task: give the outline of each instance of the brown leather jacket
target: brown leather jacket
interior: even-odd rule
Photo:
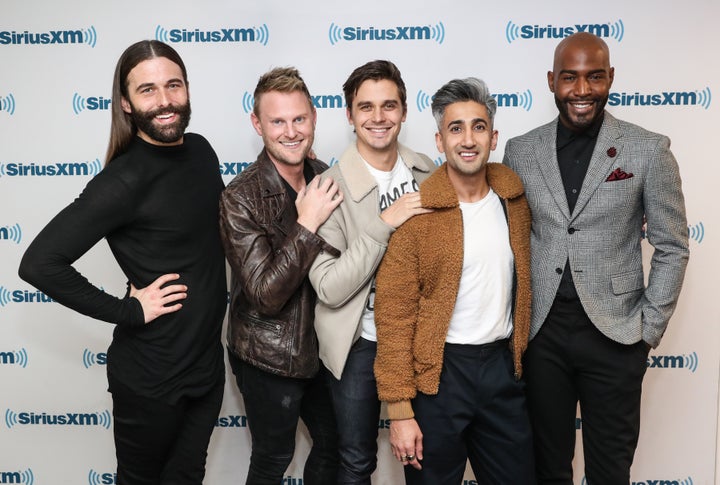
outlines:
[[[228,334],[228,349],[240,359],[263,370],[287,377],[308,378],[314,376],[319,369],[318,346],[313,324],[314,318],[315,295],[307,276],[315,257],[322,251],[337,251],[298,223],[294,201],[287,192],[283,181],[264,149],[256,161],[228,185],[221,196],[220,209],[221,237],[232,272]],[[328,168],[323,162],[306,159],[305,163],[317,174]]]

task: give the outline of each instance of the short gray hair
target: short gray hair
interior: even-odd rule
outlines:
[[[453,79],[441,87],[435,94],[431,105],[432,113],[436,121],[438,128],[441,129],[442,118],[448,105],[458,102],[473,101],[485,106],[487,110],[491,126],[492,126],[497,108],[497,102],[490,92],[485,82],[475,77],[470,77],[463,79]]]

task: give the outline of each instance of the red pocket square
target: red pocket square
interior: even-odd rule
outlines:
[[[628,173],[619,168],[617,168],[610,174],[606,180],[607,182],[614,181],[623,180],[631,178],[634,176],[633,173]]]

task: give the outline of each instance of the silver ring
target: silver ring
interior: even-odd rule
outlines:
[[[406,456],[407,460],[408,461],[413,461],[415,459],[415,455],[408,455]]]

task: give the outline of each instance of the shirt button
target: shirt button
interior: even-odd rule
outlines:
[[[556,270],[555,270],[557,274],[562,274],[563,270],[560,268],[556,268]]]
[[[578,190],[576,189],[572,189],[572,191],[570,191],[574,194],[577,194]]]
[[[571,227],[571,228],[568,229],[568,233],[572,235],[573,233],[574,235],[575,229]]]

